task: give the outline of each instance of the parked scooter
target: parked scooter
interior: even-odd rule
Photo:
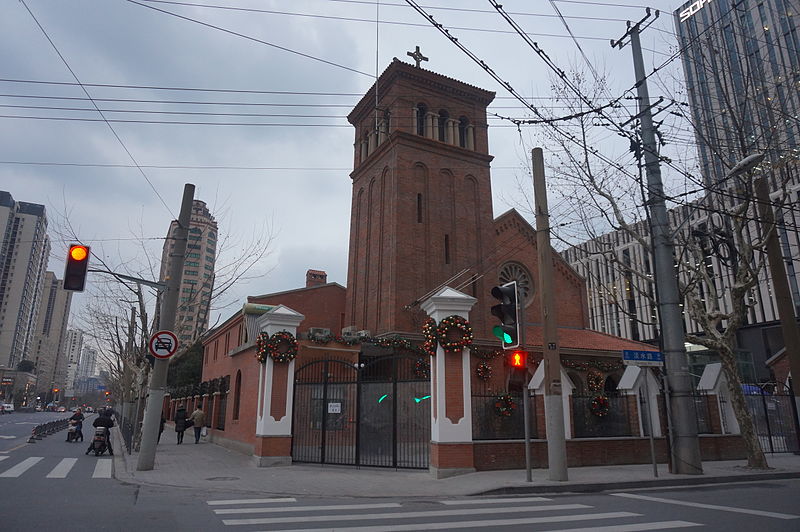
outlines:
[[[67,435],[66,442],[73,442],[77,441],[77,425],[78,425],[77,421],[70,420]]]
[[[108,431],[106,427],[96,427],[94,435],[92,445],[92,449],[96,457],[104,454],[108,447],[107,442],[108,435]]]

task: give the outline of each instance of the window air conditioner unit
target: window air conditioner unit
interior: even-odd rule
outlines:
[[[330,329],[326,328],[314,327],[310,327],[308,333],[309,337],[314,338],[322,338],[330,336],[331,332]]]
[[[356,332],[356,336],[360,338],[369,337],[371,337],[371,334],[369,330],[361,330]]]

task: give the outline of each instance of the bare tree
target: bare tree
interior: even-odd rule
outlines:
[[[577,116],[565,126],[541,128],[541,134],[555,161],[549,168],[551,190],[560,196],[558,202],[568,222],[557,225],[556,238],[568,244],[583,240],[592,243],[568,250],[572,258],[592,263],[592,254],[601,255],[612,271],[600,279],[590,266],[586,268],[590,302],[602,298],[603,304],[615,307],[628,319],[647,326],[647,318],[655,319],[654,313],[640,308],[643,301],[654,308],[649,236],[642,175],[641,150],[634,112],[629,117],[583,114],[591,109],[584,98],[577,98],[572,87],[578,86],[590,101],[597,101],[605,92],[603,78],[592,79],[573,70],[569,86],[557,77],[551,86],[556,99]],[[712,182],[694,176],[692,162],[662,158],[662,165],[668,168],[672,179],[666,190],[673,207],[670,213],[678,246],[679,285],[684,298],[687,321],[698,332],[687,334],[687,340],[707,347],[719,355],[728,383],[728,390],[747,453],[749,467],[768,468],[746,404],[736,354],[737,332],[747,319],[752,291],[764,274],[763,232],[758,220],[752,174]],[[758,151],[773,155],[785,150],[773,123],[752,124],[753,119],[780,116],[767,99],[755,97],[757,82],[751,77],[752,91],[718,93],[725,116],[725,123],[733,134],[727,134],[719,123],[709,124],[685,114],[683,107],[673,104],[654,108],[655,113],[667,111],[684,117],[684,123],[712,156],[712,166],[730,169],[744,157]],[[769,157],[759,170],[777,177],[777,194],[772,195],[779,208],[786,202],[785,188],[789,174],[781,171],[786,163],[783,158]],[[621,145],[628,142],[634,165],[606,152],[601,158],[596,147],[612,131]],[[635,262],[620,249],[641,249],[644,255]],[[709,76],[720,76],[721,68],[711,60],[708,65]],[[641,295],[636,309],[625,298],[636,291]],[[663,145],[677,134],[658,132]]]

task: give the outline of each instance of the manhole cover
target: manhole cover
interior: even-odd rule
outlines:
[[[239,480],[239,477],[211,477],[204,480],[213,481],[234,481]]]

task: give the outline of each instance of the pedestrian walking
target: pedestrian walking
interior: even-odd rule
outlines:
[[[184,433],[186,429],[186,411],[185,407],[181,404],[176,412],[174,420],[175,424],[175,430],[177,434],[177,444],[181,444],[183,441]]]
[[[163,432],[165,425],[166,419],[162,411],[160,422],[157,443],[160,443],[160,438]]]
[[[200,439],[201,433],[205,425],[205,414],[199,405],[191,415],[190,418],[192,420],[194,429],[195,437],[195,443],[198,444]]]

